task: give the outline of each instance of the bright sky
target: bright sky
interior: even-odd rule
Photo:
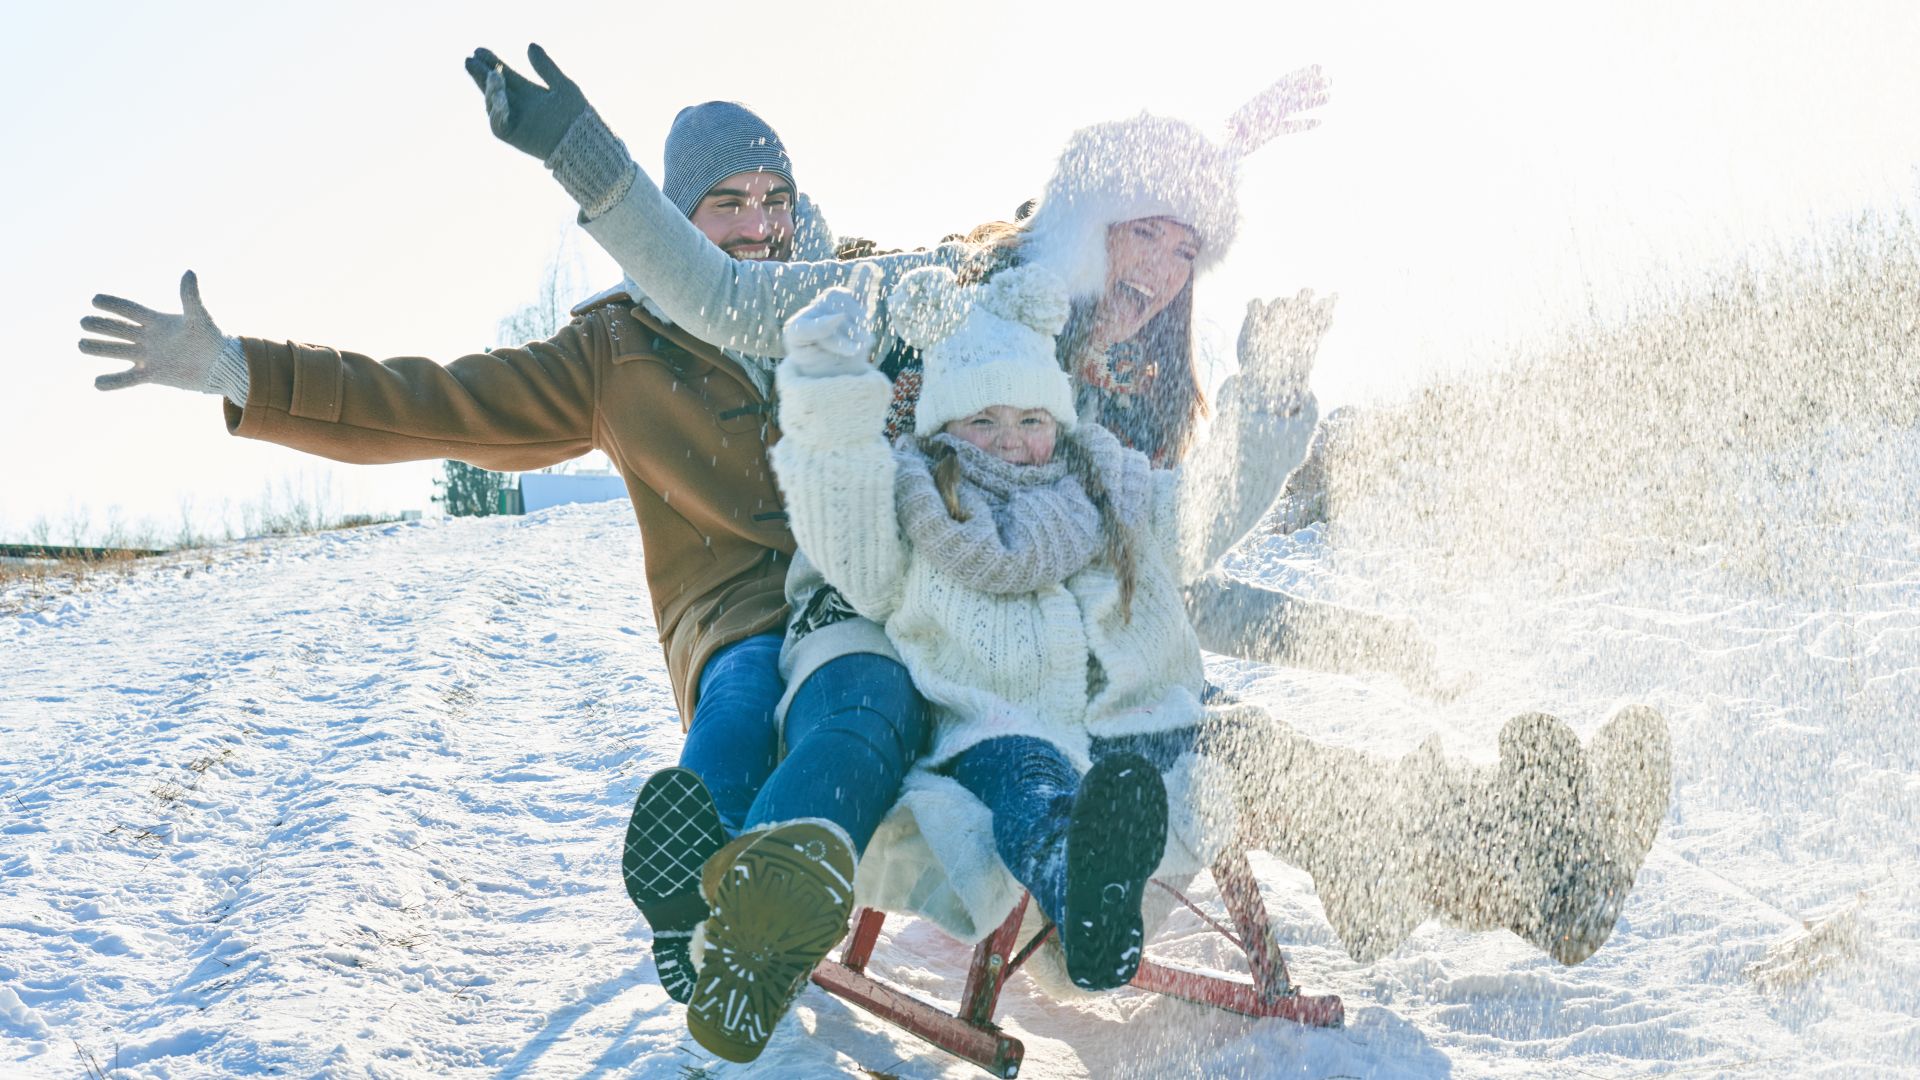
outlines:
[[[1244,170],[1242,239],[1227,265],[1199,287],[1201,313],[1230,345],[1244,300],[1314,287],[1343,297],[1315,377],[1324,401],[1377,394],[1619,295],[1722,265],[1745,248],[1790,241],[1858,208],[1913,198],[1920,155],[1920,4],[1724,2],[1479,7],[1314,5],[1256,1],[1101,6],[1091,22],[1031,2],[535,4],[483,2],[9,5],[9,100],[0,121],[8,162],[0,177],[0,296],[24,338],[7,363],[9,415],[0,444],[12,469],[0,505],[0,540],[20,539],[42,518],[61,542],[74,520],[148,522],[175,532],[182,516],[299,492],[343,510],[425,509],[438,463],[350,468],[225,434],[216,399],[151,386],[101,395],[90,380],[111,366],[73,348],[93,293],[106,291],[175,311],[180,271],[198,270],[207,306],[225,332],[446,359],[491,345],[497,320],[530,299],[573,217],[567,198],[536,163],[494,140],[460,60],[478,44],[515,59],[541,41],[652,171],[671,115],[683,104],[724,96],[752,104],[783,133],[799,177],[838,231],[909,247],[1008,213],[1042,186],[1063,140],[1077,126],[1150,108],[1217,130],[1234,108],[1292,68],[1318,61],[1335,84],[1323,129],[1270,144]],[[617,276],[589,243],[595,280]]]

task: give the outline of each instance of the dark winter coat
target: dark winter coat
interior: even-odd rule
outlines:
[[[245,408],[225,403],[229,431],[346,462],[368,464],[449,457],[491,470],[514,471],[544,468],[600,448],[622,473],[638,520],[657,629],[684,726],[695,708],[698,674],[714,651],[748,636],[781,629],[787,612],[782,587],[794,547],[766,450],[778,437],[771,404],[738,364],[690,334],[664,324],[633,304],[619,300],[587,311],[549,340],[462,357],[445,366],[419,357],[377,361],[362,355],[295,343],[243,339],[251,385]]]

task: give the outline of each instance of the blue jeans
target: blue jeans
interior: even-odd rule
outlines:
[[[1082,776],[1055,744],[1029,736],[1004,736],[985,740],[958,753],[946,768],[954,779],[983,802],[991,813],[996,851],[1014,878],[1026,887],[1041,911],[1056,924],[1062,922],[1067,889],[1066,840],[1074,800]]]
[[[783,638],[781,634],[761,634],[725,646],[709,658],[700,675],[698,699],[678,764],[699,776],[713,797],[720,820],[731,836],[740,832],[751,804],[778,763],[779,739],[774,713],[785,688],[778,665]]]
[[[801,817],[823,817],[847,830],[857,854],[862,851],[897,798],[907,771],[923,752],[929,731],[930,712],[903,665],[882,655],[858,653],[838,657],[817,668],[800,686],[789,705],[785,722],[786,754],[752,804],[744,822],[748,828]]]
[[[1063,919],[1067,887],[1066,838],[1081,775],[1062,752],[1047,740],[1026,736],[1004,736],[986,740],[958,753],[946,769],[954,779],[983,802],[992,814],[996,851],[1014,878],[1025,886],[1043,913],[1057,924]],[[1092,739],[1089,752],[1094,761],[1122,751],[1139,755],[1164,773],[1178,757],[1194,748],[1202,731],[1197,726],[1166,731]]]
[[[745,639],[714,653],[701,674],[699,699],[679,763],[706,782],[723,824],[731,835],[766,824],[801,817],[823,817],[845,828],[859,853],[897,797],[905,774],[924,748],[929,724],[928,710],[902,664],[875,654],[852,654],[831,660],[810,674],[789,703],[785,728],[786,755],[780,756],[781,733],[773,717],[784,687],[777,668],[782,636],[768,633]]]

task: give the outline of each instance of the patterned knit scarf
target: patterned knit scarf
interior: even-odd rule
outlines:
[[[896,441],[895,500],[902,528],[915,549],[915,558],[927,559],[971,588],[996,595],[1024,594],[1064,581],[1092,561],[1102,545],[1099,515],[1075,478],[1057,461],[1038,466],[1010,464],[943,432],[930,441],[954,449],[962,474],[956,497],[970,520],[954,521],[936,487],[930,461],[909,436]]]

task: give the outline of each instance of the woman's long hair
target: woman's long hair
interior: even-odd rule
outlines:
[[[1133,532],[1119,517],[1103,478],[1072,432],[1062,432],[1056,443],[1055,455],[1080,485],[1099,515],[1101,530],[1105,543],[1101,556],[1113,569],[1119,582],[1121,619],[1130,623],[1137,573],[1137,563]],[[958,455],[951,445],[923,436],[918,441],[919,449],[930,459],[935,488],[951,518],[961,523],[971,519],[959,500],[958,489],[962,477]]]
[[[1102,395],[1091,419],[1112,431],[1122,442],[1147,454],[1158,467],[1177,464],[1189,450],[1199,419],[1210,411],[1193,360],[1193,283],[1190,278],[1180,291],[1129,340],[1140,347],[1144,361],[1156,370],[1143,389],[1124,400],[1112,395]],[[1067,326],[1057,340],[1056,357],[1080,386],[1078,374],[1097,311],[1097,298],[1082,298],[1073,302]]]
[[[1092,419],[1112,431],[1126,444],[1143,451],[1160,467],[1178,463],[1189,449],[1199,420],[1210,410],[1193,359],[1193,283],[1192,279],[1131,339],[1156,371],[1142,393],[1134,394],[1127,403],[1103,394]],[[978,255],[958,275],[962,284],[981,283],[1003,269],[1018,264],[1025,231],[1020,225],[992,221],[973,230],[965,238],[978,247]],[[1100,298],[1083,296],[1072,301],[1068,322],[1057,339],[1056,356],[1078,391],[1083,391],[1079,371]]]
[[[1064,432],[1056,443],[1056,455],[1081,485],[1086,495],[1098,512],[1105,544],[1102,556],[1113,569],[1119,581],[1121,614],[1123,622],[1130,622],[1137,570],[1133,531],[1120,519],[1104,480],[1092,459],[1071,432]]]

